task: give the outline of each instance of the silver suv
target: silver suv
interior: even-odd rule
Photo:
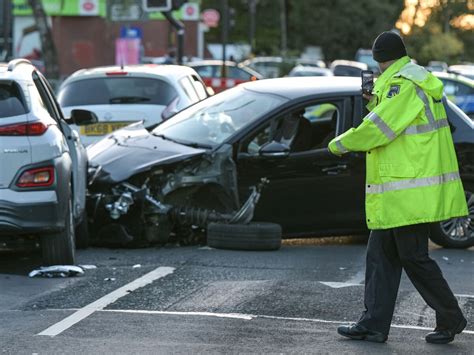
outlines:
[[[87,222],[85,218],[85,205],[87,156],[78,134],[69,127],[67,123],[84,124],[98,120],[91,112],[79,110],[72,112],[70,119],[65,119],[48,82],[28,60],[18,59],[5,64],[0,64],[0,237],[4,245],[23,236],[40,236],[44,264],[75,264],[75,243],[84,247],[87,243]]]

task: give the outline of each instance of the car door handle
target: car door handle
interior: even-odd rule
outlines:
[[[322,169],[323,172],[330,174],[337,174],[341,172],[342,171],[347,170],[347,165],[345,164],[340,164],[338,165],[325,168]]]

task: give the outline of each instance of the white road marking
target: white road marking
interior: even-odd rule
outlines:
[[[156,280],[164,277],[174,272],[175,268],[171,267],[158,267],[158,268],[123,286],[84,307],[78,310],[74,313],[66,318],[36,335],[43,335],[53,337],[61,333],[90,315],[95,312],[101,310],[110,304],[127,295],[135,290],[150,284]]]
[[[149,314],[172,315],[181,315],[200,316],[213,317],[224,318],[228,318],[248,320],[252,320],[254,316],[250,315],[243,314],[229,313],[223,313],[201,312],[191,312],[169,311],[162,311],[140,310],[122,310],[109,309],[100,311],[104,312],[116,312],[121,313],[144,314]]]
[[[474,295],[464,294],[453,294],[457,297],[464,298],[474,298]]]
[[[344,282],[327,282],[319,281],[320,283],[330,287],[333,288],[339,288],[355,286],[364,286],[363,283],[365,276],[364,271],[361,270],[355,275],[350,279]]]
[[[341,324],[348,324],[348,321],[338,321],[318,319],[310,318],[288,317],[277,316],[231,313],[196,312],[165,311],[141,310],[123,310],[109,309],[105,310],[103,309],[99,312],[109,312],[135,314],[145,314],[168,315],[198,316],[225,318],[229,318],[247,320],[252,320],[258,318],[282,320],[298,321],[318,323]],[[431,331],[434,329],[432,328],[408,325],[392,324],[390,326],[394,328],[409,329]],[[461,333],[474,335],[474,331],[469,330],[465,330]]]

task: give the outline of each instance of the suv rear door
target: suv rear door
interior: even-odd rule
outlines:
[[[31,163],[31,147],[29,139],[25,132],[28,121],[28,114],[29,110],[27,106],[23,90],[15,81],[0,81],[0,188],[7,188],[12,182],[12,180],[20,168]]]
[[[53,118],[58,122],[58,126],[63,134],[69,150],[69,154],[72,161],[72,171],[74,207],[74,217],[77,219],[85,208],[85,203],[87,164],[87,154],[85,149],[80,140],[78,133],[71,128],[66,122],[59,104],[58,104],[51,87],[46,79],[40,73],[35,73],[34,81],[38,89],[43,100],[47,102],[48,110]]]

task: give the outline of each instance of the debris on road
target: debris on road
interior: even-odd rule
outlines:
[[[79,275],[83,275],[84,271],[81,267],[72,265],[53,265],[55,266],[41,267],[30,272],[28,276],[32,278],[34,277],[57,278],[59,277],[63,278],[68,277],[73,277]]]
[[[448,257],[444,256],[442,258],[443,260],[447,261],[450,259]]]
[[[79,267],[80,267],[84,270],[98,269],[97,268],[97,266],[95,265],[79,265]]]
[[[110,278],[105,278],[104,281],[115,281],[116,279],[117,278],[112,278],[108,277]]]
[[[135,269],[136,268],[141,268],[141,264],[136,264],[131,267]]]

